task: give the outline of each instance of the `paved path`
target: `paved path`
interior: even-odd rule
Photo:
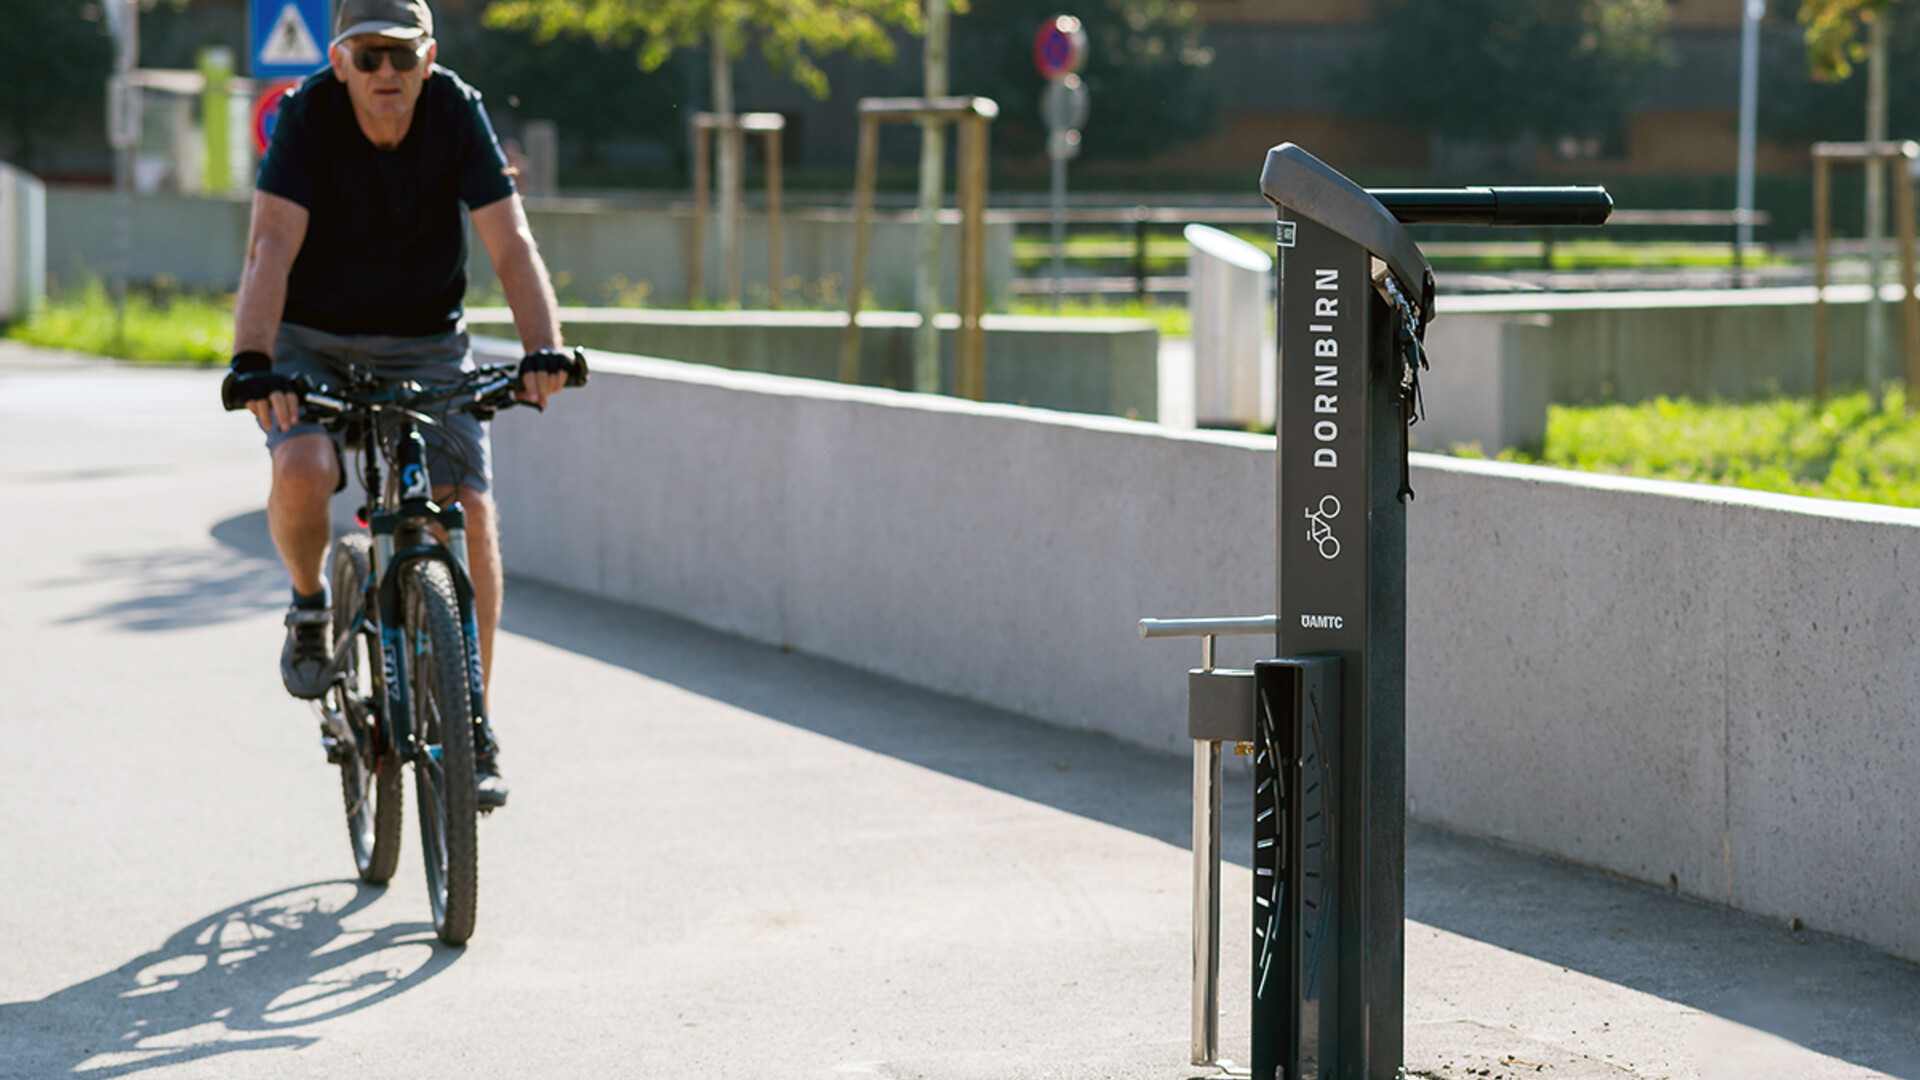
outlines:
[[[305,707],[284,697],[275,670],[284,586],[259,514],[266,479],[256,432],[213,407],[216,375],[67,360],[0,345],[0,824],[0,1077],[611,1077],[1188,1078],[1187,1047],[1188,765],[639,612],[516,581],[500,651],[498,707],[516,805],[483,824],[480,930],[459,953],[434,945],[410,825],[401,876],[384,892],[352,883],[336,788]],[[1860,948],[1436,831],[1419,831],[1409,847],[1409,1071],[1428,1077],[1920,1077],[1920,969]],[[1228,987],[1244,986],[1245,863],[1227,867]],[[1245,1060],[1245,995],[1228,993],[1228,1054]]]

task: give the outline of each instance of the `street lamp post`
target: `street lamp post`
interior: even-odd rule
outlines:
[[[1743,268],[1753,241],[1752,215],[1755,209],[1755,163],[1757,136],[1757,95],[1760,25],[1765,16],[1766,0],[1746,0],[1744,6],[1741,43],[1737,185],[1736,268]]]

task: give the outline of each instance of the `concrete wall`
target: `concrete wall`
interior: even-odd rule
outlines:
[[[529,222],[565,299],[590,304],[608,303],[616,279],[647,283],[646,301],[656,306],[685,304],[690,216],[684,212],[569,199],[529,199]],[[235,289],[243,262],[251,199],[244,194],[230,198],[142,195],[133,200],[130,275],[137,280],[165,275],[188,287]],[[49,270],[62,277],[109,273],[118,256],[117,217],[113,192],[101,189],[54,187],[48,197]],[[832,285],[824,299],[843,304],[852,258],[851,214],[832,210],[786,214],[783,263],[795,296],[803,286],[819,299],[822,282]],[[911,308],[917,227],[899,215],[888,215],[874,226],[869,278],[877,306]],[[988,302],[1004,297],[1012,272],[1012,225],[986,228]],[[743,225],[743,280],[764,292],[767,274],[765,217],[748,214]],[[470,238],[470,295],[497,294],[497,280],[478,238]],[[724,288],[716,225],[710,224],[706,272],[708,300],[724,296]],[[953,258],[945,261],[943,296],[955,297]],[[947,250],[957,252],[958,224],[942,227]]]
[[[1782,393],[1805,395],[1813,391],[1814,289],[1800,287],[1706,291],[1441,297],[1432,333],[1440,333],[1448,322],[1479,316],[1547,318],[1548,396],[1557,403],[1635,402],[1661,395],[1699,399],[1754,400]],[[1830,386],[1837,391],[1863,386],[1867,285],[1830,287]],[[1884,289],[1888,377],[1900,375],[1897,284]],[[1430,349],[1436,369],[1451,359],[1443,348]]]
[[[575,303],[602,304],[611,301],[606,286],[617,278],[648,284],[646,302],[656,307],[686,304],[687,259],[692,226],[691,213],[661,208],[639,209],[589,200],[559,198],[529,200],[529,221],[552,273],[568,282],[563,298]],[[810,210],[784,214],[782,259],[790,307],[801,301],[843,307],[853,254],[852,214],[846,211]],[[917,226],[906,215],[887,213],[874,223],[867,281],[877,307],[913,308],[913,276],[918,240]],[[742,277],[748,306],[764,305],[768,277],[766,216],[748,212],[742,222]],[[1012,225],[991,223],[986,230],[987,295],[990,306],[1005,296],[1012,273]],[[724,298],[724,274],[716,219],[710,216],[704,265],[705,299],[711,303]],[[491,264],[478,252],[469,268],[476,294],[497,289]],[[951,304],[956,296],[956,254],[942,260],[942,294]],[[943,251],[957,254],[960,235],[956,215],[942,226]]]
[[[1429,458],[1414,475],[1420,495],[1409,536],[1409,792],[1413,813],[1780,918],[1794,917],[1920,959],[1920,743],[1920,589],[1907,572],[1920,556],[1920,511],[1494,464]]]
[[[45,296],[46,274],[46,210],[45,187],[35,176],[0,162],[0,322],[28,315]]]
[[[1149,320],[985,316],[986,398],[991,401],[1153,420],[1158,416],[1157,330]],[[561,313],[568,341],[591,348],[649,355],[749,371],[832,380],[838,380],[845,316],[836,312],[727,312],[568,308]],[[874,311],[862,314],[860,383],[876,386],[911,386],[913,338],[919,319],[913,313]],[[505,307],[470,310],[468,324],[474,333],[513,338],[511,314]],[[946,315],[935,320],[942,329],[942,391],[952,393],[958,316]]]
[[[137,282],[164,276],[184,287],[235,289],[244,257],[250,210],[246,196],[223,198],[155,194],[135,196],[131,202],[128,276]],[[113,190],[54,186],[47,193],[47,270],[62,281],[78,281],[87,276],[107,277],[116,266],[120,217]]]
[[[1920,512],[1419,456],[1409,534],[1409,792],[1414,815],[1570,858],[1771,916],[1792,917],[1920,960],[1920,719],[1920,589],[1904,574],[1920,556]],[[564,395],[546,416],[508,412],[495,425],[505,558],[511,570],[1043,718],[1184,753],[1184,672],[1197,658],[1194,642],[1140,642],[1138,616],[1273,611],[1273,441],[657,361],[604,357],[588,392]],[[1247,638],[1227,643],[1222,663],[1246,663],[1272,645]]]

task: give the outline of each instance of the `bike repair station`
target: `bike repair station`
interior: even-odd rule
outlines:
[[[1408,429],[1420,416],[1419,372],[1427,365],[1421,342],[1435,309],[1435,276],[1405,225],[1592,226],[1605,223],[1613,203],[1600,187],[1483,187],[1368,191],[1293,144],[1268,151],[1261,190],[1277,211],[1278,300],[1277,599],[1273,617],[1143,619],[1143,637],[1201,637],[1202,665],[1189,673],[1189,733],[1195,742],[1193,1063],[1240,1073],[1218,1057],[1220,815],[1223,746],[1252,755],[1254,776],[1251,1076],[1258,1080],[1390,1080],[1402,1075],[1404,1018],[1406,513],[1411,499]],[[1275,634],[1275,657],[1244,671],[1213,667],[1217,636]]]

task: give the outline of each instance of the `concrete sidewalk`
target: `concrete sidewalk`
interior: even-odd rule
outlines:
[[[1408,844],[1408,1074],[1420,1076],[1705,1077],[1920,1077],[1920,968],[1849,942],[1803,931],[1432,827],[1415,825]],[[718,634],[673,619],[519,581],[513,631],[812,733],[1018,800],[1155,842],[1174,858],[1141,860],[1133,878],[1099,901],[1137,914],[1139,930],[1160,940],[1151,977],[1178,985],[1105,989],[1155,1017],[1163,1032],[1151,1057],[1164,1055],[1183,1028],[1185,968],[1166,954],[1184,947],[1191,767],[1102,737],[1065,731]],[[1244,774],[1231,780],[1227,802],[1223,1050],[1244,1063],[1249,909],[1250,787]],[[1008,1046],[1008,1054],[974,1074],[934,1066],[901,1075],[1020,1075],[1039,1062]],[[1099,1075],[1182,1075],[1135,1058],[1126,1067],[1102,1054]],[[999,858],[1057,860],[1067,851],[1025,853],[997,843]],[[1075,1061],[1053,1061],[1054,1075],[1078,1075]],[[1046,984],[1038,966],[1015,981]]]
[[[514,580],[497,661],[496,705],[516,802],[483,825],[480,931],[462,953],[433,945],[411,826],[396,881],[383,891],[351,883],[334,776],[323,763],[307,710],[280,693],[274,671],[284,584],[258,509],[266,477],[257,434],[213,403],[218,375],[59,362],[0,346],[0,488],[12,524],[0,540],[0,957],[0,1077],[614,1076],[618,1077],[1185,1078],[1188,1033],[1189,763],[705,630],[676,619]],[[1448,833],[1416,828],[1408,846],[1408,1073],[1428,1077],[1920,1077],[1920,968],[1858,947]],[[1234,775],[1227,806],[1225,1053],[1245,1061],[1249,818],[1245,776]]]

